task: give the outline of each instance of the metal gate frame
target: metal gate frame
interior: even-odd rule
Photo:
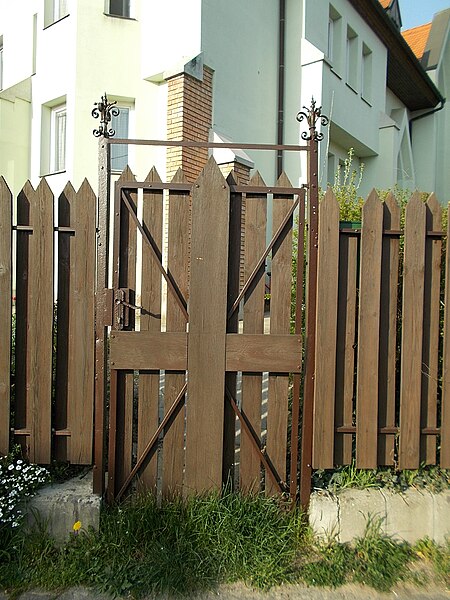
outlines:
[[[105,494],[106,456],[106,402],[108,362],[107,349],[107,329],[114,323],[114,303],[117,299],[121,305],[132,309],[136,307],[125,297],[115,299],[113,290],[109,288],[108,268],[110,259],[109,246],[110,191],[111,187],[110,148],[112,144],[141,145],[151,146],[243,149],[307,152],[307,183],[304,187],[308,193],[307,273],[305,358],[303,368],[304,391],[303,396],[302,435],[300,462],[300,503],[305,509],[309,502],[311,487],[312,439],[314,391],[317,268],[318,234],[318,143],[324,136],[317,129],[318,120],[325,127],[329,120],[323,115],[313,99],[309,108],[305,107],[297,114],[297,121],[307,121],[308,130],[300,135],[307,145],[236,144],[183,141],[124,139],[113,139],[114,132],[109,127],[111,116],[117,109],[108,101],[105,95],[93,111],[93,116],[101,118],[100,128],[93,133],[99,138],[99,177],[96,309],[95,411],[94,418],[94,470],[93,485],[94,493]],[[230,390],[226,386],[226,395],[232,409],[241,422],[241,426],[270,477],[281,492],[288,489],[292,501],[297,501],[298,437],[291,450],[291,479],[288,485],[281,481],[269,459],[261,449],[257,437],[250,424],[240,410]],[[114,490],[114,478],[108,473],[107,501],[119,500],[148,456],[154,448],[159,436],[180,406],[186,390],[186,384],[165,416],[133,469],[119,490]],[[148,182],[134,182],[123,182],[118,190],[145,241],[146,235],[131,207],[127,195],[131,189],[148,186]],[[300,391],[302,374],[294,375],[292,418],[292,430],[298,432],[300,410]],[[304,203],[304,189],[270,187],[263,191],[299,194],[296,207],[302,197]],[[258,263],[259,268],[271,250],[289,218],[285,219]],[[258,265],[236,299],[228,316],[234,312],[258,270]],[[152,189],[172,189],[176,187],[188,191],[192,184],[171,184],[152,185]],[[300,335],[302,316],[300,311],[296,311],[295,332]],[[234,192],[263,192],[247,186],[236,186]],[[168,288],[173,287],[161,264],[160,271],[168,283]],[[110,434],[114,435],[115,425],[113,416],[109,424]],[[301,305],[301,289],[297,286],[297,304]]]

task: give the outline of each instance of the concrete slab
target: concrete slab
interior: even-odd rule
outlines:
[[[402,540],[413,543],[426,537],[433,538],[433,521],[434,523],[433,511],[434,507],[432,494],[424,490],[410,489],[402,493],[397,493],[387,490],[383,490],[382,492],[386,500],[386,533],[395,539]]]
[[[69,535],[73,535],[73,526],[77,521],[81,521],[81,531],[87,531],[90,527],[98,531],[99,525],[101,497],[92,493],[92,470],[83,476],[76,477],[61,484],[52,484],[41,489],[28,503],[27,512],[28,526],[32,528],[41,524],[45,525],[49,534],[59,543],[65,543]]]
[[[450,540],[450,490],[446,490],[437,494],[433,495],[433,535],[432,537],[437,544],[444,544],[448,538]]]
[[[386,504],[383,496],[378,489],[352,489],[343,491],[338,495],[339,511],[339,536],[338,540],[341,542],[348,542],[359,537],[363,537],[370,522],[379,523],[381,531],[385,532],[386,516]]]
[[[309,507],[309,523],[315,535],[321,539],[328,540],[336,538],[339,534],[339,505],[336,496],[324,491],[317,491],[312,494]]]
[[[323,539],[334,537],[341,542],[349,542],[364,534],[369,519],[381,520],[381,531],[397,540],[403,540],[412,543],[427,537],[442,545],[450,535],[450,490],[436,494],[432,494],[426,490],[411,489],[403,493],[394,492],[384,489],[344,490],[335,495],[321,490],[314,492],[311,497],[309,513],[309,523],[315,535]]]

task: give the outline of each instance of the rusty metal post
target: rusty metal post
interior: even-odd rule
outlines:
[[[93,131],[94,136],[99,138],[98,153],[98,170],[99,179],[97,217],[97,261],[96,294],[95,343],[95,393],[94,416],[94,454],[93,487],[94,493],[103,495],[105,488],[105,449],[107,370],[107,354],[106,350],[107,336],[107,327],[111,322],[112,314],[112,295],[108,289],[110,185],[110,147],[105,138],[112,137],[115,133],[109,126],[112,115],[116,116],[120,113],[114,106],[116,102],[108,103],[106,92],[100,102],[96,103],[92,113],[93,118],[100,118],[100,125],[98,129]]]
[[[319,118],[322,125],[326,126],[330,120],[321,114],[321,107],[317,107],[313,98],[310,107],[298,113],[297,118],[299,122],[306,118],[310,132],[302,132],[301,138],[309,143],[307,174],[308,172],[308,228],[307,251],[306,296],[306,331],[302,428],[301,470],[300,475],[300,504],[305,511],[308,506],[311,492],[313,423],[315,383],[315,364],[317,301],[317,273],[319,210],[318,165],[318,142],[323,139],[323,134],[317,131],[316,125]]]

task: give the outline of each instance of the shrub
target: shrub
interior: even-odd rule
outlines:
[[[48,471],[44,468],[24,461],[21,457],[20,450],[16,448],[12,453],[5,456],[0,456],[0,534],[6,529],[18,527],[23,517],[22,507],[24,501],[34,495],[37,489],[47,481],[48,477]]]

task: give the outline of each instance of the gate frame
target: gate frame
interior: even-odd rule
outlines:
[[[114,303],[113,290],[109,288],[111,179],[111,144],[215,149],[295,151],[307,153],[307,183],[302,187],[307,189],[307,224],[306,313],[305,359],[303,365],[304,388],[300,468],[300,504],[305,510],[308,506],[311,492],[313,422],[315,375],[316,315],[317,299],[318,210],[319,199],[318,176],[318,142],[323,139],[323,134],[317,130],[317,122],[326,127],[330,121],[324,116],[312,97],[310,107],[305,107],[295,116],[298,122],[306,121],[309,130],[301,133],[301,138],[307,145],[228,143],[204,142],[185,140],[174,141],[114,138],[115,132],[108,127],[112,116],[119,114],[114,102],[108,103],[106,92],[91,114],[96,118],[100,117],[100,127],[92,133],[99,138],[98,154],[99,158],[98,165],[99,186],[97,224],[97,265],[96,290],[94,443],[93,492],[103,496],[105,492],[106,456],[106,432],[107,352],[107,327],[113,323]],[[301,374],[294,375],[292,415],[292,429],[298,431],[299,423]],[[291,465],[297,464],[296,470],[291,468],[289,487],[291,500],[295,503],[297,496],[298,464],[298,442],[291,448]],[[301,313],[296,311],[295,332],[301,333]],[[252,192],[252,186],[243,186],[248,193]],[[112,502],[113,496],[108,492],[108,500]],[[297,303],[299,300],[299,291],[297,286]],[[161,184],[167,188],[171,184]],[[266,191],[274,190],[273,186]]]

